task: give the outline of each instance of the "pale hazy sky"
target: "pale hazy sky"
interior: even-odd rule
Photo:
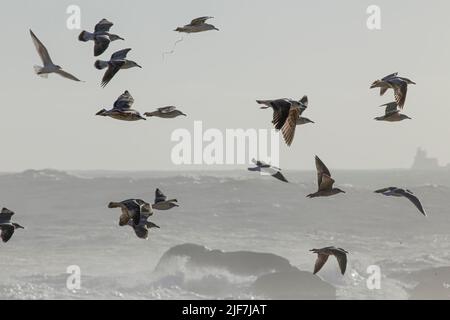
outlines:
[[[233,0],[67,1],[55,0],[29,1],[19,0],[3,2],[0,18],[2,29],[2,48],[0,139],[1,152],[0,171],[16,171],[31,168],[133,170],[181,169],[172,165],[170,155],[174,142],[169,141],[172,131],[177,128],[193,129],[193,120],[203,120],[203,128],[271,128],[271,111],[259,109],[254,99],[309,96],[310,106],[305,114],[317,124],[298,127],[292,148],[287,148],[281,143],[281,167],[288,169],[314,169],[313,155],[318,154],[330,168],[351,169],[409,167],[417,147],[422,146],[443,163],[450,162],[450,107],[450,36],[450,1],[305,1]],[[104,72],[94,69],[93,43],[83,43],[76,40],[80,31],[66,29],[66,8],[72,4],[80,5],[82,28],[90,31],[100,19],[106,18],[114,22],[113,31],[127,40],[114,42],[101,58],[107,59],[115,50],[132,47],[129,58],[141,64],[144,68],[121,71],[104,90],[98,85]],[[392,93],[380,98],[376,90],[368,90],[372,81],[396,70],[418,83],[409,90],[404,112],[415,120],[392,124],[373,121],[384,112],[378,105],[392,101]],[[130,123],[94,116],[99,109],[110,106],[126,88],[135,97],[135,109],[144,112],[165,105],[176,105],[190,116],[173,120],[159,119]],[[28,32],[30,27],[47,47],[54,61],[87,83],[78,83],[52,75],[46,80],[34,75],[33,65],[41,64]],[[178,45],[175,53],[162,60],[162,52],[170,49],[179,36],[173,29],[203,15],[215,16],[212,21],[221,31],[190,35]],[[382,31],[369,31],[366,26],[366,8],[372,4],[381,6]]]

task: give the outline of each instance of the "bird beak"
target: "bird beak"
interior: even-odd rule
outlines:
[[[138,65],[137,66],[137,67],[142,68],[142,66]]]

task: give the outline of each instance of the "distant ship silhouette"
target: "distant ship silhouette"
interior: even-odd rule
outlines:
[[[413,164],[411,168],[413,170],[437,170],[450,169],[450,165],[444,166],[440,166],[437,158],[428,157],[427,152],[423,149],[419,147],[417,150],[416,156],[415,156]]]

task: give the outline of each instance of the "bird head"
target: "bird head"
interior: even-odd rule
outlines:
[[[335,188],[338,193],[347,193],[341,189],[337,188]]]
[[[305,123],[315,123],[315,122],[307,118],[304,118]]]
[[[109,34],[109,37],[111,41],[121,40],[125,40],[125,39],[115,34]]]
[[[130,61],[132,67],[137,67],[142,68],[142,66],[141,66],[137,63],[133,61]]]

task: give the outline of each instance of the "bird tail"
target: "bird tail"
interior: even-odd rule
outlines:
[[[79,38],[79,42],[80,41],[86,42],[93,39],[92,34],[86,31],[82,31],[79,35],[78,40]]]
[[[48,78],[48,74],[44,73],[41,73],[41,72],[43,68],[44,67],[41,67],[36,65],[33,67],[36,74],[43,78]]]
[[[107,61],[97,60],[94,65],[98,70],[101,70],[108,67],[108,63]]]

